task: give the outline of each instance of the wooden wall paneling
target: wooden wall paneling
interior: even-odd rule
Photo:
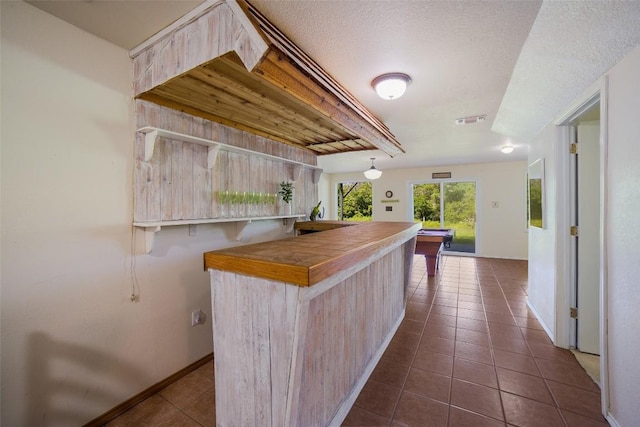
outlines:
[[[240,175],[240,153],[231,151],[229,151],[228,154],[229,163],[228,164],[228,190],[232,192],[238,191]]]
[[[238,140],[240,144],[238,146],[252,151],[253,142],[255,138],[255,135],[238,129],[233,129],[234,134],[234,139]]]
[[[159,54],[155,57],[151,67],[153,71],[152,76],[152,87],[157,85],[159,82],[163,82],[168,80],[170,76],[169,71],[173,68],[178,56],[176,51],[171,48],[175,45],[173,37],[162,42]]]
[[[190,144],[193,152],[193,169],[192,173],[193,177],[192,185],[193,203],[193,214],[192,218],[197,219],[212,218],[212,203],[211,170],[207,168],[208,148],[197,144]],[[205,138],[211,140],[211,129],[206,124],[204,119],[195,117],[192,120],[187,122],[189,126],[188,134]]]
[[[381,346],[399,323],[403,311],[404,245],[400,246],[321,293],[314,293],[311,288],[301,288],[283,283],[225,272],[211,271],[216,376],[216,389],[228,391],[215,396],[219,420],[235,420],[240,425],[328,425],[347,398],[355,399],[351,391],[356,384],[364,383],[363,375],[373,369],[372,364],[382,353]]]
[[[147,216],[147,208],[149,204],[147,198],[150,194],[147,187],[151,176],[151,167],[148,163],[144,161],[144,144],[142,135],[136,134],[134,144],[134,221],[146,220]]]
[[[317,203],[318,196],[317,191],[317,185],[313,183],[313,170],[309,169],[305,169],[305,184],[306,188],[305,192],[307,195],[305,214],[308,216]]]
[[[341,384],[341,379],[345,376],[346,366],[341,362],[335,371],[333,368],[336,360],[344,360],[344,349],[343,336],[339,330],[340,323],[327,320],[326,326],[328,331],[325,334],[325,344],[328,348],[323,367],[323,384],[324,400],[322,420],[330,419],[338,406],[342,400],[343,392]],[[344,282],[338,286],[334,287],[327,296],[327,303],[325,307],[326,319],[344,319],[345,314],[344,297]]]
[[[271,367],[271,348],[273,344],[270,327],[271,291],[272,284],[265,281],[257,293],[251,277],[242,276],[242,280],[246,283],[245,291],[252,294],[249,299],[251,301],[253,314],[252,318],[253,328],[252,336],[256,336],[259,338],[254,342],[252,352],[255,375],[254,387],[256,391],[256,414],[255,419],[256,425],[269,425],[272,421],[273,400],[270,397],[273,392],[272,388]],[[266,400],[264,396],[270,396]]]
[[[242,406],[239,420],[239,425],[258,425],[256,406],[260,398],[257,391],[264,391],[256,389],[256,369],[254,357],[255,348],[261,344],[255,341],[260,338],[256,333],[253,316],[253,311],[256,307],[252,302],[252,298],[258,290],[254,289],[249,290],[241,275],[235,275],[235,285],[238,289],[238,296],[236,310],[236,315],[240,321],[237,327],[236,331],[241,341],[250,345],[244,345],[237,356],[243,363],[240,370],[240,393],[235,394],[236,398],[239,396],[247,396]]]
[[[134,222],[201,219],[220,217],[216,193],[220,190],[269,192],[276,193],[279,189],[278,182],[291,180],[291,165],[277,160],[253,156],[246,153],[233,155],[222,149],[212,171],[206,168],[207,147],[198,145],[159,137],[154,154],[149,163],[136,159],[134,176],[134,189],[135,195]],[[305,160],[305,150],[254,135],[145,101],[135,100],[138,127],[153,126],[212,140],[292,160]],[[313,171],[304,167],[295,185],[292,213],[308,214],[315,204],[316,185],[312,183]],[[137,159],[142,159],[144,140],[143,135],[135,134],[135,153]],[[276,214],[285,214],[284,208],[278,199]]]
[[[176,141],[168,140],[168,152],[170,153],[171,173],[171,215],[170,219],[175,220],[184,219],[183,202],[183,190],[182,183],[186,173],[184,165],[183,147],[184,143],[180,141]]]
[[[216,170],[216,180],[214,184],[214,191],[216,192],[229,190],[228,165],[229,163],[228,150],[221,150],[218,155],[217,161],[215,166]],[[217,217],[228,214],[228,206],[221,206],[218,201],[216,195],[214,203],[217,208]]]
[[[308,389],[312,390],[312,394],[305,394],[307,404],[308,402],[307,410],[301,411],[300,415],[304,414],[310,416],[306,420],[300,418],[301,422],[300,425],[322,425],[321,419],[323,419],[326,405],[327,392],[330,385],[330,379],[328,375],[327,359],[331,352],[333,343],[329,343],[329,347],[324,347],[327,342],[326,335],[331,332],[327,327],[329,323],[330,298],[331,290],[313,299],[311,303],[318,300],[318,323],[314,332],[315,339],[307,351],[313,353],[316,358],[311,374],[307,380],[311,385]],[[308,399],[308,396],[318,396],[318,399]]]
[[[307,293],[306,289],[299,288],[297,297],[295,301],[296,304],[295,325],[293,329],[293,343],[290,368],[289,376],[287,388],[285,422],[283,426],[294,426],[301,408],[301,384],[303,380],[303,374],[305,367],[305,350],[308,337],[306,333],[310,316],[309,313],[309,300],[303,296]]]
[[[375,301],[370,297],[375,294],[375,286],[377,283],[373,275],[373,266],[369,266],[362,272],[366,277],[362,279],[367,284],[364,297],[364,305],[363,310],[358,314],[365,313],[375,313]],[[377,316],[371,316],[365,324],[365,331],[364,338],[365,342],[363,347],[364,353],[360,362],[371,359],[372,349],[375,343],[375,328],[376,324],[379,320]],[[361,369],[362,365],[357,368]]]
[[[234,14],[234,19],[240,24],[243,29],[243,39],[237,42],[243,45],[241,51],[236,44],[236,50],[243,53],[238,55],[240,55],[247,69],[252,70],[264,54],[268,47],[268,41],[264,35],[256,29],[253,22],[249,17],[244,4],[242,5],[235,1],[230,1],[228,4]]]
[[[203,51],[206,51],[203,45],[207,37],[206,32],[208,23],[208,19],[203,15],[201,18],[194,20],[191,24],[184,27],[177,31],[184,33],[184,50],[180,52],[181,54],[181,62],[184,69],[190,69],[199,65],[202,61]]]
[[[362,335],[362,323],[358,320],[357,313],[357,302],[359,293],[357,284],[353,276],[345,280],[345,286],[346,292],[345,303],[347,308],[344,325],[345,355],[344,359],[347,366],[345,380],[350,390],[357,380],[356,373],[357,362],[359,354],[359,339]]]
[[[250,170],[249,173],[253,176],[255,181],[254,186],[256,192],[267,193],[269,188],[269,184],[267,174],[266,172],[267,170],[269,160],[263,157],[254,157],[256,160],[256,166],[255,170]]]
[[[220,22],[220,14],[221,8],[217,7],[207,13],[206,18],[205,16],[206,23],[203,30],[206,34],[205,42],[202,50],[204,58],[213,58],[217,57],[220,50],[220,32],[219,28]],[[201,63],[206,61],[200,61]]]
[[[210,140],[214,140],[211,136],[211,127],[207,126],[207,122],[205,119],[198,117],[193,117],[192,119],[187,121],[189,127],[186,133],[189,135],[196,136]]]
[[[222,4],[219,8],[219,22],[218,26],[219,32],[219,47],[217,56],[221,56],[226,53],[232,51],[234,47],[234,39],[236,35],[235,33],[239,31],[238,25],[233,18],[233,13],[227,4]]]
[[[349,366],[347,363],[341,363],[339,373],[332,378],[331,397],[328,404],[324,419],[328,419],[333,417],[336,408],[341,404],[344,397],[350,389],[348,381],[349,376],[348,372]],[[343,361],[347,360],[349,343],[345,342],[344,325],[339,322],[333,322],[331,330],[331,341],[333,342],[334,354],[328,358],[328,363],[327,368],[330,368],[335,360]],[[349,309],[346,298],[346,284],[343,282],[332,294],[331,306],[337,309],[331,313],[331,317],[335,319],[345,319]],[[330,370],[326,372],[330,376]]]
[[[298,313],[297,304],[300,287],[276,282],[269,282],[270,293],[264,299],[269,302],[269,317],[268,321],[271,341],[271,353],[270,357],[271,363],[271,397],[282,396],[284,405],[275,404],[272,408],[272,426],[284,426],[287,414],[287,404],[289,391],[289,383],[293,374],[294,337]]]
[[[225,390],[225,393],[216,393],[215,398],[218,417],[229,419],[239,419],[240,405],[234,404],[240,394],[236,388],[240,386],[239,369],[220,369],[220,367],[231,366],[236,366],[240,363],[232,349],[236,346],[243,344],[238,340],[237,329],[241,320],[236,311],[237,306],[236,297],[237,288],[231,283],[227,283],[230,273],[225,273],[220,271],[210,270],[212,307],[212,316],[214,351],[215,386],[216,390]],[[224,348],[229,348],[230,351],[220,351]]]
[[[165,221],[173,219],[172,214],[173,193],[172,186],[172,175],[171,144],[169,140],[162,138],[156,145],[154,156],[152,159],[153,164],[159,170],[160,176],[158,183],[158,190],[160,202],[160,212],[161,220]]]
[[[218,32],[215,28],[216,22],[212,22],[212,17],[217,20],[218,16],[218,8],[214,8],[200,18],[194,21],[189,25],[184,27],[180,30],[185,32],[186,39],[185,48],[183,52],[183,69],[188,70],[200,65],[217,52],[218,48],[218,44],[217,40]],[[207,45],[210,41],[211,45]]]
[[[250,179],[252,171],[251,170],[250,161],[253,156],[243,152],[240,156],[240,168],[238,172],[239,176],[239,191],[244,192],[250,191]]]
[[[279,215],[280,211],[281,202],[277,193],[279,189],[280,175],[280,164],[272,161],[270,169],[268,173],[270,185],[270,192],[276,194],[276,199],[272,209],[274,215]]]
[[[194,211],[194,190],[194,148],[196,144],[182,142],[181,145],[182,151],[181,174],[180,180],[182,197],[182,216],[178,219],[191,219],[195,218]]]
[[[295,212],[302,214],[306,214],[306,209],[308,194],[307,192],[308,190],[305,177],[306,175],[306,169],[303,168],[300,172],[300,175],[296,183],[299,188],[299,193],[300,197],[296,201],[296,208]]]
[[[254,371],[254,387],[256,395],[255,402],[255,421],[256,425],[269,425],[272,420],[272,404],[273,400],[264,396],[270,397],[272,392],[270,375],[271,369],[271,348],[272,344],[269,321],[270,299],[270,283],[266,282],[257,289],[251,281],[252,277],[240,276],[243,283],[243,291],[250,295],[249,299],[251,306],[251,321],[253,330],[248,339],[254,339],[252,352]],[[252,337],[258,337],[257,341]]]
[[[146,49],[134,58],[133,59],[134,81],[133,87],[134,91],[134,94],[138,94],[152,88],[152,68],[153,56],[158,48],[158,44],[157,44]]]
[[[357,378],[360,371],[361,361],[366,358],[367,328],[368,316],[360,316],[360,313],[366,313],[366,297],[369,286],[366,276],[366,270],[362,270],[355,274],[354,283],[357,288],[356,293],[356,301],[354,314],[355,320],[354,324],[357,325],[355,341],[351,344],[355,346],[356,357],[352,368],[353,370],[351,374],[354,378]]]
[[[309,304],[309,316],[305,354],[305,369],[303,373],[301,388],[301,404],[296,425],[322,425],[321,421],[324,415],[325,387],[329,386],[325,377],[326,361],[331,345],[326,338],[326,326],[330,315],[325,311],[327,307],[326,300],[330,290],[313,298]],[[309,398],[316,395],[318,398]]]

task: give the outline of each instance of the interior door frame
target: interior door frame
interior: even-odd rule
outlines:
[[[606,208],[608,196],[607,190],[608,182],[607,152],[608,142],[608,79],[606,75],[593,85],[579,98],[554,122],[557,130],[556,159],[556,175],[557,179],[556,194],[556,241],[557,259],[555,275],[556,296],[555,329],[554,344],[560,347],[568,348],[575,333],[575,323],[569,315],[574,290],[572,284],[572,241],[569,231],[571,225],[571,159],[569,147],[573,137],[573,121],[599,101],[600,109],[600,211],[599,237],[601,250],[600,257],[600,275],[599,279],[600,301],[600,380],[602,413],[607,415],[609,406],[608,344],[607,323],[608,314],[607,251],[607,235],[605,225],[608,219]]]

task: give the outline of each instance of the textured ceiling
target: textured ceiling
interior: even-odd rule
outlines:
[[[255,0],[253,4],[268,18],[347,88],[391,129],[407,153],[391,159],[382,153],[353,153],[322,157],[319,162],[327,171],[350,171],[364,169],[370,164],[367,157],[376,157],[376,165],[381,169],[433,165],[526,159],[527,148],[522,146],[509,157],[499,152],[499,147],[508,140],[490,130],[521,48],[538,11],[540,2],[491,1],[369,1],[314,2]],[[391,101],[379,99],[369,84],[376,76],[388,72],[404,72],[411,76],[413,81],[402,98]],[[455,118],[486,114],[487,121],[476,125],[456,126]]]
[[[532,1],[528,0],[460,1],[405,0],[387,1],[308,1],[252,0],[253,4],[269,19],[386,124],[407,152],[392,159],[380,152],[365,152],[323,156],[318,163],[328,172],[360,171],[370,167],[369,157],[377,157],[376,164],[380,169],[526,159],[528,140],[584,90],[639,42],[640,1]],[[131,49],[200,2],[196,1],[41,1],[29,2],[73,24],[127,49]],[[405,72],[414,80],[403,97],[392,102],[377,98],[370,85],[372,78],[385,72]],[[455,126],[455,118],[486,114],[487,121],[475,125]],[[500,153],[498,148],[506,142],[514,143],[516,149],[509,157]]]
[[[493,127],[494,131],[528,140],[533,137],[587,88],[630,51],[640,44],[640,1],[575,1],[569,2],[551,1],[542,4],[538,16],[524,45]]]

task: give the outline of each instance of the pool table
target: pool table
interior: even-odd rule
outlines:
[[[417,238],[415,252],[417,254],[425,255],[427,271],[428,276],[435,276],[436,271],[438,268],[440,255],[444,247],[449,247],[450,243],[453,239],[454,233],[454,229],[420,229],[417,234]]]

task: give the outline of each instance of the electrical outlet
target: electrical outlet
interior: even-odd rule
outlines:
[[[206,314],[201,310],[200,309],[192,311],[192,326],[203,324],[206,322]]]
[[[199,229],[198,224],[190,224],[189,227],[189,236],[198,236],[199,232]]]

